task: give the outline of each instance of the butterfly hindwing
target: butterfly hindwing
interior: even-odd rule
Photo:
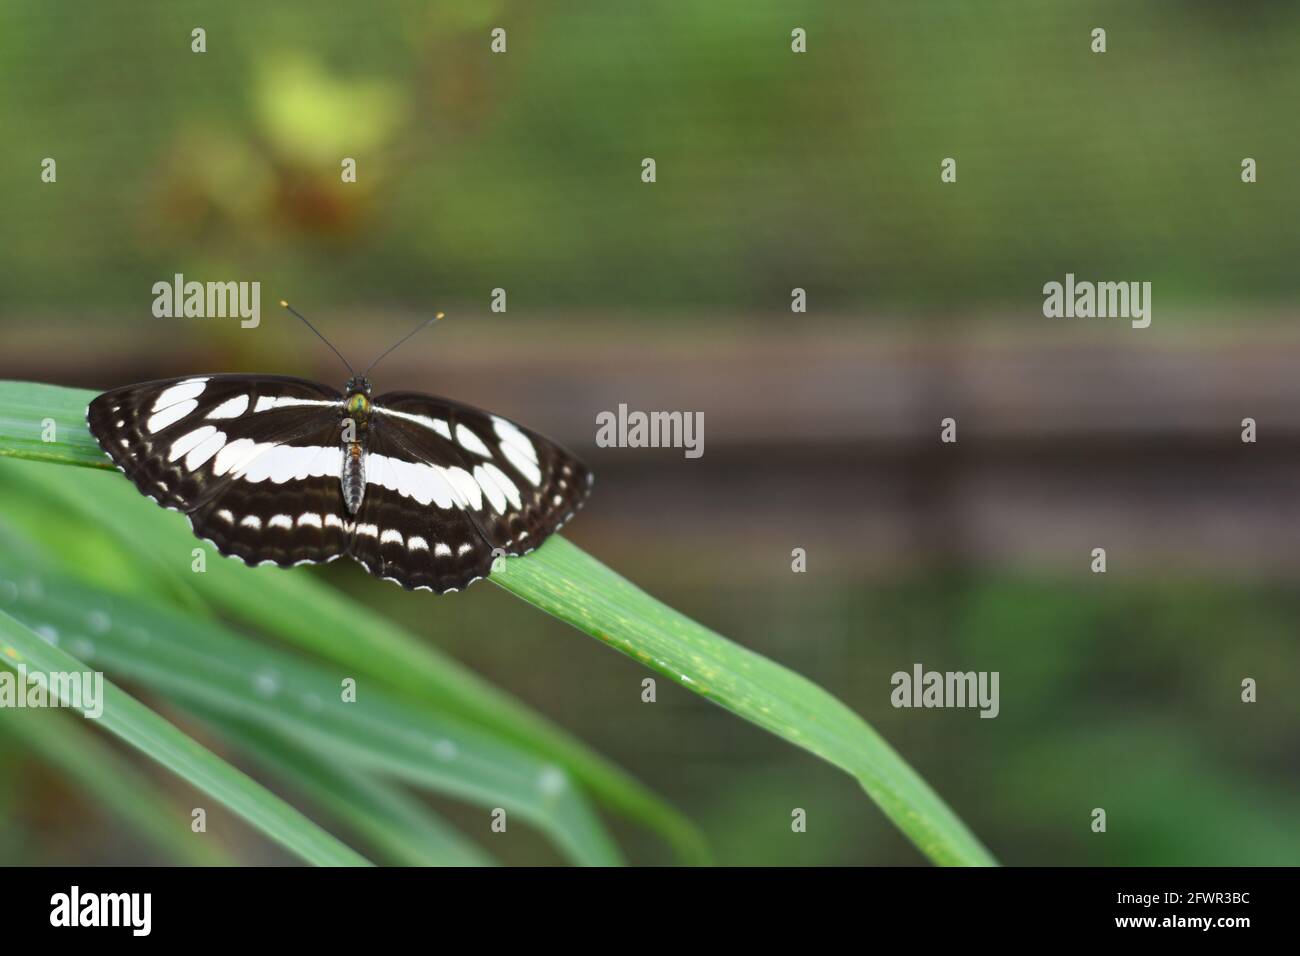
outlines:
[[[331,561],[348,551],[353,525],[342,501],[336,464],[340,459],[337,443],[338,427],[332,423],[316,433],[301,436],[302,446],[278,445],[263,454],[263,459],[287,451],[301,460],[291,478],[281,483],[263,477],[255,482],[236,478],[188,514],[196,535],[211,542],[222,554],[237,557],[249,564],[274,563],[282,566]],[[260,463],[254,458],[244,476],[253,476]],[[316,448],[314,452],[300,454],[298,448]]]
[[[213,375],[156,381],[112,390],[92,400],[87,413],[88,426],[105,451],[141,492],[168,508],[186,513],[196,534],[213,542],[220,552],[253,564],[269,561],[284,565],[329,559],[347,551],[349,532],[338,490],[341,453],[339,446],[340,395],[334,390],[304,380],[277,376]]]
[[[435,502],[420,504],[378,481],[389,482],[391,477],[368,470],[366,493],[356,520],[350,554],[375,576],[395,582],[408,589],[428,589],[438,593],[461,590],[490,572],[493,560],[492,548],[485,542],[470,512],[452,503],[442,508]],[[377,464],[372,452],[369,468],[385,470],[392,467],[385,463]]]

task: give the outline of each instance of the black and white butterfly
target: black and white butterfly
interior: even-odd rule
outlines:
[[[265,375],[216,374],[162,380],[113,389],[92,400],[86,413],[90,431],[115,464],[146,495],[166,507],[186,514],[196,535],[249,564],[299,565],[352,556],[374,575],[406,587],[444,593],[459,590],[487,575],[497,556],[527,554],[566,523],[585,500],[594,477],[580,461],[560,446],[502,417],[451,400],[412,392],[392,392],[373,398],[366,375],[352,375],[343,392],[304,379]]]

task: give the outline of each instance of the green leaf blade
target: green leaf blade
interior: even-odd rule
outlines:
[[[294,854],[315,865],[369,866],[367,860],[150,710],[108,681],[104,682],[103,716],[96,718],[99,725],[218,801]],[[6,612],[0,610],[0,662],[13,671],[20,662],[31,671],[75,673],[92,670],[61,649],[50,644]]]
[[[929,786],[874,730],[842,703],[811,682],[776,663],[734,643],[662,604],[564,539],[554,536],[526,560],[511,559],[491,580],[548,613],[597,638],[730,711],[811,752],[851,774],[903,832],[933,861],[947,865],[995,865],[992,856]]]

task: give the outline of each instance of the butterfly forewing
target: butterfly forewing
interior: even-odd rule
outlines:
[[[236,556],[252,564],[271,561],[283,565],[328,560],[346,551],[350,530],[342,513],[339,493],[341,396],[334,390],[300,379],[274,376],[212,375],[145,383],[108,391],[91,402],[87,414],[88,426],[106,452],[139,490],[164,506],[188,514],[195,533],[213,543],[222,554]]]

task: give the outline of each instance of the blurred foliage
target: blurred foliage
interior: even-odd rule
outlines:
[[[1042,283],[1065,272],[1154,281],[1162,303],[1295,297],[1300,181],[1286,172],[1300,157],[1300,135],[1290,117],[1300,93],[1300,6],[1262,2],[1074,3],[942,0],[920,4],[749,0],[623,4],[393,0],[351,5],[153,0],[124,7],[11,4],[0,10],[0,125],[10,146],[0,158],[6,200],[0,242],[8,251],[0,304],[10,310],[147,309],[151,283],[169,275],[262,279],[269,294],[367,308],[462,303],[481,309],[497,285],[528,309],[677,307],[782,311],[794,284],[809,288],[815,308],[1038,305]],[[659,182],[644,186],[638,177],[642,156],[656,157]],[[40,186],[40,160],[58,159],[58,185]],[[940,185],[939,161],[957,158],[958,184]],[[808,30],[809,54],[790,53],[791,27]],[[1242,157],[1258,159],[1259,183],[1240,183]],[[491,54],[488,31],[507,28],[508,53]],[[1090,30],[1108,29],[1108,53],[1090,53]],[[207,29],[208,53],[190,52],[190,29]],[[342,157],[357,159],[358,183],[340,182]]]

